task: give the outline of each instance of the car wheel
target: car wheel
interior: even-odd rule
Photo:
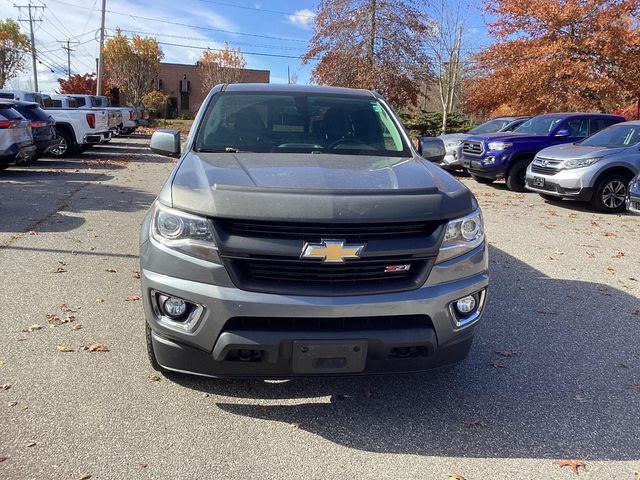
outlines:
[[[473,179],[479,183],[484,184],[490,184],[494,182],[496,180],[495,179],[478,176],[472,173],[470,174]]]
[[[73,140],[69,134],[64,130],[58,130],[57,135],[59,139],[59,144],[54,147],[50,148],[48,153],[54,157],[65,157],[70,155],[73,151]]]
[[[507,188],[512,191],[517,192],[526,192],[525,183],[526,172],[529,162],[530,161],[521,161],[516,162],[509,170],[507,174],[506,180]]]
[[[157,361],[154,350],[153,346],[152,337],[152,331],[149,325],[145,321],[147,354],[151,365],[154,370],[164,373],[166,371]]]
[[[621,174],[612,174],[604,177],[598,184],[591,200],[591,205],[596,209],[608,213],[616,213],[625,210],[625,202],[627,194],[629,180]]]

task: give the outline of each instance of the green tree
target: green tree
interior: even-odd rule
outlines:
[[[118,87],[125,95],[128,102],[137,107],[141,105],[143,96],[152,90],[154,77],[158,76],[160,63],[164,55],[157,41],[153,38],[135,35],[130,39],[117,29],[116,34],[105,42],[103,53],[107,77],[111,84]]]
[[[169,99],[168,95],[160,91],[156,91],[154,90],[144,95],[142,99],[142,105],[150,111],[154,113],[158,116],[165,117],[166,107]]]
[[[5,20],[0,20],[0,88],[3,88],[8,80],[16,77],[18,73],[24,70],[25,66],[25,54],[29,52],[31,47],[28,37],[20,31],[18,23],[10,19]]]

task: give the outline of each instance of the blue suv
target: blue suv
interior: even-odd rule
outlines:
[[[505,178],[508,188],[513,191],[525,192],[525,177],[527,168],[539,151],[549,146],[576,142],[606,127],[624,121],[623,117],[615,115],[591,113],[554,113],[535,116],[524,122],[512,132],[498,133],[469,137],[463,143],[462,153],[464,166],[475,180],[481,183],[491,183],[497,179]]]

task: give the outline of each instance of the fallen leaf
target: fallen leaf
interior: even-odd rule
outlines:
[[[523,352],[515,351],[495,351],[495,353],[503,357],[509,358],[512,357],[516,357],[524,355],[524,353]]]
[[[141,297],[137,295],[131,295],[127,297],[126,296],[125,301],[129,302],[132,301],[137,301],[141,299]]]
[[[300,426],[300,424],[295,422],[293,423],[292,423],[289,425],[293,428],[299,428]]]
[[[36,442],[30,441],[32,442],[28,442],[26,445],[26,447],[31,447],[36,446]]]
[[[559,465],[560,469],[568,465],[574,473],[578,474],[578,470],[581,466],[586,471],[586,465],[584,461],[580,460],[574,460],[569,459],[565,460],[559,460],[553,461],[554,464]]]
[[[630,389],[640,391],[640,384],[629,384],[628,387]]]
[[[59,305],[60,310],[65,313],[76,313],[77,311],[80,307],[76,307],[76,309],[74,309],[68,306],[67,304],[63,303]]]
[[[454,472],[449,475],[448,480],[466,480],[464,476],[457,472]]]
[[[76,324],[71,327],[71,331],[72,330],[76,331],[81,329],[82,327],[82,325],[80,324]]]
[[[619,251],[614,255],[613,254],[612,258],[621,258],[625,256],[625,253],[623,251]]]
[[[103,303],[106,301],[102,298],[96,298],[95,303]]]
[[[89,474],[81,474],[71,479],[74,480],[87,480],[93,477]]]
[[[607,237],[616,237],[616,235],[612,232],[606,231],[602,233],[602,236]]]
[[[11,384],[5,383],[7,384],[0,384],[0,390],[5,390],[5,391],[10,389],[11,388]]]
[[[139,272],[135,271],[132,276],[135,279],[140,279],[141,277]]]
[[[64,273],[68,271],[64,268],[62,267],[58,267],[51,273]]]
[[[69,347],[62,345],[58,345],[57,348],[58,351],[61,352],[65,353],[70,352],[74,352],[75,350]]]
[[[210,396],[208,393],[204,393],[203,392],[202,397],[207,398]]]
[[[27,234],[31,236],[38,235],[38,233],[37,232],[32,230],[32,231],[27,232]]]
[[[9,459],[10,457],[11,456],[0,455],[0,462],[3,462]]]
[[[149,376],[146,378],[150,381],[157,382],[161,380],[161,376],[157,375],[158,374],[154,374]]]
[[[632,314],[638,316],[640,316],[640,309],[638,309],[634,311],[633,310]]]
[[[112,273],[116,273],[117,271],[117,269],[113,268],[108,268],[104,270],[107,272]]]
[[[46,315],[47,321],[52,325],[60,325],[62,322],[60,318],[55,314],[50,313]]]
[[[142,468],[147,468],[148,466],[149,465],[145,463],[141,463],[138,465]]]
[[[91,344],[81,346],[81,349],[90,351],[91,352],[108,352],[110,351],[107,345],[100,343],[94,342],[96,343],[89,343]]]
[[[490,366],[493,368],[498,369],[502,368],[506,368],[505,366],[501,364],[496,360],[489,362],[489,366]]]
[[[22,332],[31,332],[42,329],[43,328],[42,326],[37,324],[33,324],[23,329]]]
[[[13,407],[17,405],[19,403],[16,401],[12,401],[7,404],[8,407]]]
[[[607,266],[606,271],[607,269],[607,272],[613,275],[615,273],[615,269],[611,266]]]
[[[485,423],[480,420],[471,420],[473,421],[468,421],[464,423],[464,425],[465,427],[470,429],[472,428],[485,427],[486,425]]]

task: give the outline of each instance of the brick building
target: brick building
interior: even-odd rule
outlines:
[[[155,81],[155,88],[164,92],[170,97],[167,113],[168,118],[174,118],[187,112],[195,114],[204,100],[208,92],[203,92],[200,74],[197,65],[170,63],[161,63],[159,74]],[[270,83],[270,70],[244,69],[240,83]]]

